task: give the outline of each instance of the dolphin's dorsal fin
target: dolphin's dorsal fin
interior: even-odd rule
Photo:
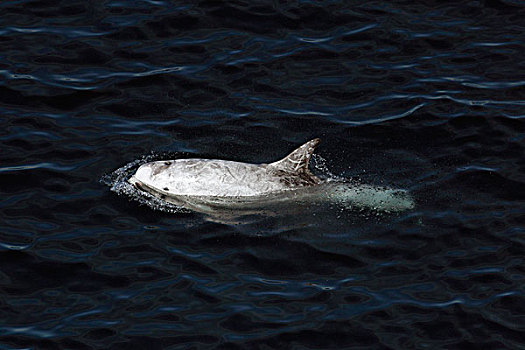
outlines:
[[[284,158],[278,161],[272,163],[268,165],[278,170],[284,171],[288,173],[297,174],[303,176],[311,177],[312,179],[319,180],[312,174],[311,174],[308,168],[310,159],[316,147],[320,142],[320,138],[316,138],[307,142],[295,150]]]

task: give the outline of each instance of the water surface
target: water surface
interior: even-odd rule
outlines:
[[[525,125],[524,6],[522,1],[475,1],[470,3],[306,1],[284,3],[131,1],[18,1],[0,3],[0,302],[0,348],[46,348],[257,348],[524,348],[524,319]],[[398,213],[346,210],[336,207],[301,207],[298,214],[282,216],[255,216],[239,223],[211,221],[197,212],[161,212],[114,193],[99,180],[124,165],[149,158],[204,157],[259,163],[274,161],[314,136],[322,138],[318,160],[336,176],[371,185],[407,189],[415,199],[416,208]]]

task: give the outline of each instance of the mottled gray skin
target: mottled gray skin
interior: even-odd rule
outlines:
[[[308,169],[309,160],[315,148],[319,143],[320,139],[314,139],[301,146],[282,160],[269,164],[252,164],[230,161],[210,159],[185,159],[153,162],[142,165],[129,181],[138,188],[153,194],[161,198],[183,196],[216,197],[251,197],[274,193],[320,184],[321,180],[314,176]]]

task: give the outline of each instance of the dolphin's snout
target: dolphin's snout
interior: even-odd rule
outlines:
[[[137,187],[138,187],[137,184],[138,186],[138,181],[136,177],[135,176],[134,174],[133,176],[132,176],[128,179],[128,183],[129,183],[134,186]]]
[[[128,182],[132,185],[137,189],[143,191],[144,191],[144,189],[141,185],[140,181],[133,175],[129,180],[128,178]]]
[[[133,177],[135,178],[135,181],[140,181],[144,182],[148,180],[151,176],[153,171],[150,165],[151,164],[145,164],[141,166],[140,166]]]

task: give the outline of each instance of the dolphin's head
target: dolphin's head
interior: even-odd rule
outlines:
[[[128,181],[140,189],[145,185],[146,186],[155,188],[160,186],[156,183],[160,180],[158,175],[171,166],[171,162],[165,161],[158,161],[144,164],[139,167],[136,172]]]

